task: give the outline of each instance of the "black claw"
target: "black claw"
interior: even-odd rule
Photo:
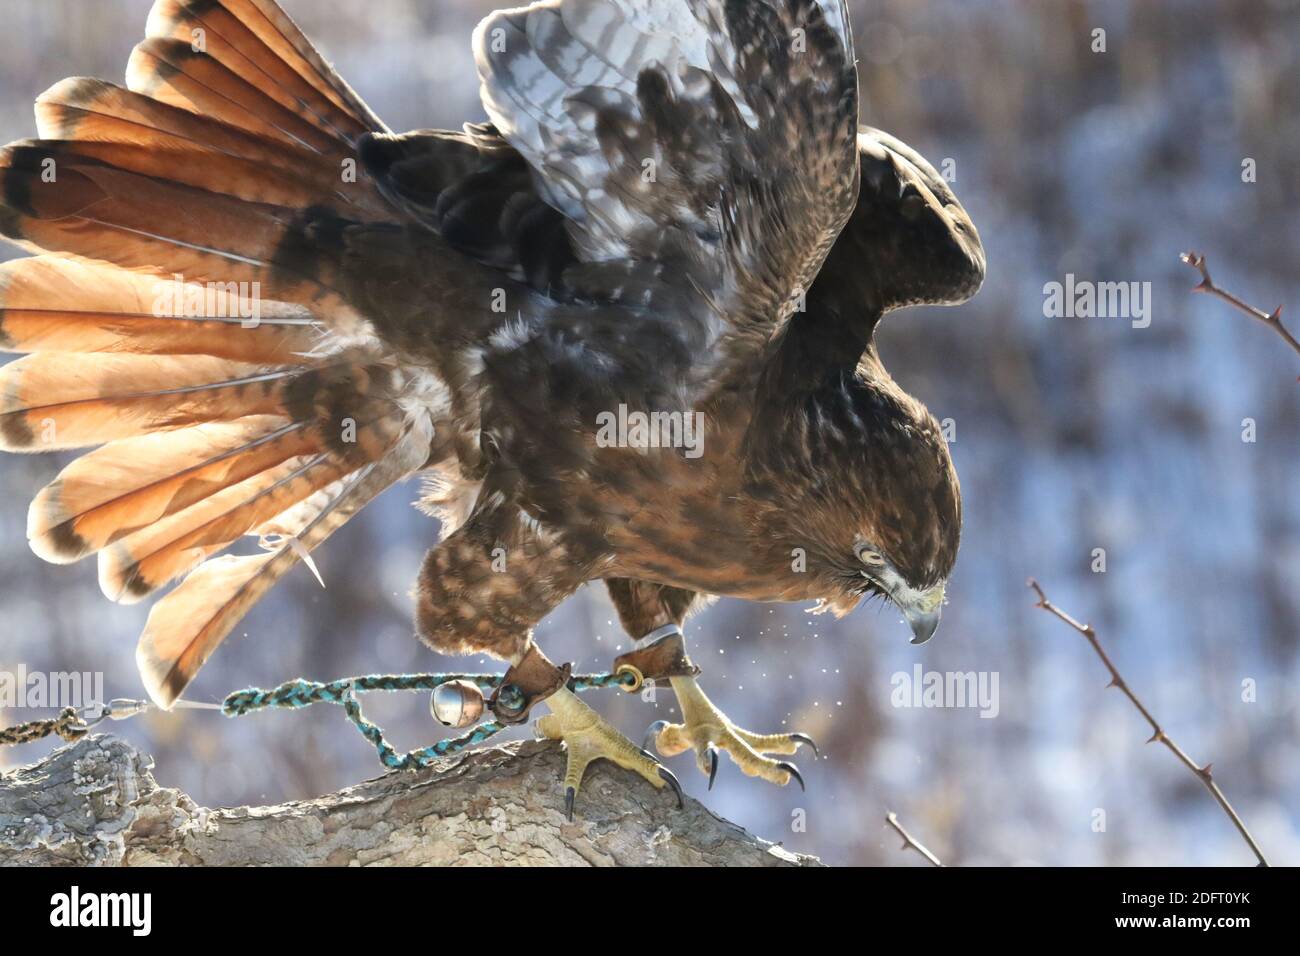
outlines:
[[[816,756],[820,757],[818,746],[811,736],[803,733],[794,733],[789,735],[792,740],[799,744],[807,744],[813,751]]]
[[[787,762],[780,762],[777,766],[785,771],[798,782],[802,790],[806,793],[806,788],[805,783],[798,769],[793,763]]]
[[[565,801],[566,814],[569,822],[572,822],[574,817],[574,806],[576,794],[576,789],[572,787],[566,788]]]
[[[715,747],[709,746],[706,751],[706,755],[709,759],[710,763],[708,790],[711,791],[717,774],[719,760],[718,756],[718,752]]]
[[[684,809],[684,801],[682,789],[678,780],[674,774],[665,767],[661,766],[657,769],[661,777],[667,784],[673,788],[678,800],[679,810]]]
[[[664,727],[668,726],[668,722],[664,720],[660,720],[651,724],[647,729],[643,738],[642,747],[642,751],[650,751],[653,746],[657,749],[657,737]]]

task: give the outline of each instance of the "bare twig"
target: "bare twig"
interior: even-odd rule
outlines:
[[[1203,281],[1193,290],[1217,296],[1240,311],[1274,329],[1296,353],[1300,355],[1300,343],[1283,324],[1281,319],[1282,309],[1280,305],[1271,313],[1267,313],[1250,305],[1231,293],[1216,286],[1210,276],[1204,255],[1194,252],[1187,252],[1180,255],[1181,260],[1199,271]]]
[[[903,838],[904,842],[901,849],[906,850],[910,848],[922,855],[932,866],[943,867],[944,865],[936,855],[914,838],[899,822],[895,813],[891,811],[887,813],[886,822],[891,827]]]
[[[1162,742],[1205,786],[1231,820],[1258,860],[1260,866],[1269,866],[1261,850],[1213,777],[1211,764],[1200,766],[1167,735],[1156,720],[1124,680],[1100,644],[1096,632],[1091,625],[1082,624],[1050,602],[1038,582],[1031,578],[1027,583],[1038,595],[1037,606],[1055,616],[1085,637],[1089,642],[1111,675],[1110,685],[1121,690],[1154,730],[1149,742]]]

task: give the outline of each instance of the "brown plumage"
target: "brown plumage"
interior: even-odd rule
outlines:
[[[723,594],[762,600],[815,600],[842,614],[871,592],[899,603],[921,639],[932,633],[961,528],[959,486],[936,422],[884,372],[872,340],[880,317],[907,304],[961,302],[977,289],[985,267],[977,233],[940,176],[906,145],[857,123],[857,82],[846,10],[838,0],[561,0],[490,16],[474,36],[489,123],[393,136],[271,0],[158,0],[127,71],[127,89],[91,79],[64,80],[37,100],[39,138],[0,151],[0,234],[43,255],[0,268],[0,346],[26,355],[0,371],[0,435],[7,451],[97,447],[66,469],[32,504],[28,535],[39,556],[62,563],[98,553],[104,592],[126,602],[183,579],[153,610],[137,656],[151,695],[169,706],[247,609],[296,562],[385,487],[422,470],[434,480],[427,504],[444,519],[444,536],[419,573],[417,629],[437,649],[521,658],[536,622],[587,580],[606,579],[628,629],[638,637]],[[622,410],[701,416],[703,449],[627,447],[598,440],[600,416]],[[261,539],[265,553],[232,559],[219,553],[245,534]]]

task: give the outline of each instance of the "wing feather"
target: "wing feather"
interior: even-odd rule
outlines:
[[[579,299],[621,284],[600,274],[605,263],[613,276],[637,275],[637,307],[643,312],[672,286],[695,293],[680,321],[700,327],[707,345],[701,362],[715,367],[753,356],[794,309],[800,293],[809,286],[855,205],[857,185],[857,80],[846,6],[841,0],[543,0],[526,8],[496,12],[480,24],[474,40],[485,108],[501,134],[531,165],[539,194],[567,217],[574,246],[587,265],[568,276]],[[628,266],[628,262],[670,266],[655,272]],[[654,274],[662,293],[647,288],[645,276]]]

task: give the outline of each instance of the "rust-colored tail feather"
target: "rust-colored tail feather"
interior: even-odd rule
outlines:
[[[311,454],[318,447],[308,422],[289,422],[277,415],[251,415],[229,423],[203,424],[177,432],[158,432],[113,443],[77,459],[33,500],[28,517],[28,539],[37,556],[54,563],[70,563],[94,553],[131,533],[184,509],[229,486],[259,474],[295,456]]]
[[[425,423],[410,427],[388,457],[366,468],[340,487],[314,496],[285,518],[279,533],[288,538],[274,551],[259,556],[217,558],[204,563],[153,608],[137,648],[136,660],[151,698],[165,708],[175,702],[207,659],[253,604],[297,562],[300,549],[311,551],[361,508],[388,487],[421,467],[428,455],[433,432]]]
[[[345,155],[336,137],[281,103],[266,92],[235,74],[218,60],[204,52],[197,52],[190,43],[158,37],[144,40],[134,50],[128,63],[126,78],[128,88],[165,103],[191,110],[259,135],[326,155]]]
[[[293,459],[223,489],[193,505],[133,533],[99,553],[99,576],[101,588],[107,597],[121,603],[135,603],[198,566],[209,557],[231,546],[242,536],[350,473],[347,463],[323,454]]]
[[[100,80],[73,77],[56,84],[38,98],[36,108],[38,131],[43,140],[75,141],[83,146],[93,143],[112,143],[148,147],[173,164],[170,168],[172,177],[186,175],[182,166],[196,155],[236,159],[272,173],[272,182],[292,180],[313,191],[313,202],[349,207],[368,218],[389,218],[393,212],[366,178],[344,176],[343,159],[336,155],[327,156],[247,131]],[[237,176],[232,182],[209,177],[188,184],[223,190],[241,182]]]
[[[45,255],[0,266],[0,349],[24,354],[0,370],[0,449],[25,452],[96,447],[67,467],[31,503],[28,538],[39,557],[62,564],[98,554],[102,588],[114,600],[132,602],[183,576],[184,581],[154,606],[136,656],[153,700],[169,707],[244,613],[306,553],[388,486],[427,465],[433,438],[430,410],[412,396],[428,386],[424,374],[390,357],[336,287],[347,266],[346,236],[353,225],[401,221],[371,181],[355,174],[359,140],[387,129],[325,62],[273,0],[158,0],[127,68],[127,89],[97,80],[69,79],[48,89],[36,103],[40,138],[0,149],[0,235]],[[258,538],[263,552],[241,558],[216,556],[243,536]]]
[[[250,414],[273,414],[281,407],[284,389],[297,373],[295,369],[266,369],[214,358],[193,356],[163,357],[128,355],[96,356],[92,361],[70,353],[39,352],[0,368],[0,450],[28,452],[84,448],[159,430],[238,418]]]
[[[91,265],[71,259],[44,256],[17,260],[0,265],[0,350],[24,353],[47,352],[107,353],[166,355],[204,355],[252,364],[309,364],[311,355],[323,341],[323,330],[309,310],[271,301],[250,301],[251,287],[199,286],[168,278]]]
[[[289,111],[326,133],[329,137],[355,145],[361,135],[376,128],[377,120],[372,116],[358,116],[360,104],[353,94],[350,102],[333,89],[270,20],[252,3],[231,0],[226,6],[193,0],[159,0],[152,9],[146,32],[149,38],[176,40],[192,49],[197,46],[233,74],[244,78]]]
[[[332,304],[330,282],[337,265],[329,246],[308,250],[294,247],[292,257],[286,256],[286,239],[299,234],[300,213],[292,207],[253,202],[112,166],[79,154],[69,144],[38,142],[13,144],[0,151],[0,191],[6,202],[0,209],[0,233],[14,241],[48,251],[63,252],[132,269],[182,275],[192,282],[257,282],[265,297],[327,308]]]

